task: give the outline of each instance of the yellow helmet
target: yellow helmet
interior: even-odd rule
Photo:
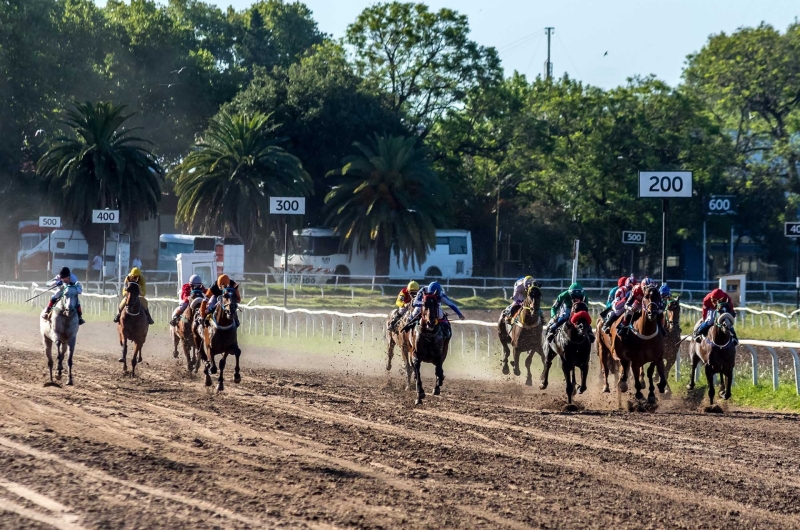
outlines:
[[[230,284],[230,280],[228,276],[229,275],[223,274],[218,277],[217,281],[217,285],[220,287],[226,287]]]
[[[410,281],[407,287],[408,291],[412,292],[418,292],[420,288],[419,284],[415,281]]]
[[[533,280],[535,279],[531,276],[527,276],[524,278],[526,282],[528,282]]]
[[[133,267],[130,272],[129,276],[136,277],[141,277],[141,270],[137,267]]]

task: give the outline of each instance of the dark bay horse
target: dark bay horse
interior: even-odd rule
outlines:
[[[720,374],[721,382],[720,397],[724,400],[731,398],[731,389],[735,364],[736,347],[733,341],[733,335],[732,331],[734,319],[727,304],[718,304],[717,309],[717,314],[713,324],[705,338],[699,343],[692,343],[692,368],[690,376],[690,382],[687,388],[691,389],[695,388],[695,373],[697,365],[702,360],[705,365],[705,373],[708,385],[708,394],[711,406],[713,403],[715,392],[713,381],[714,374]]]
[[[664,357],[665,365],[665,372],[668,377],[676,362],[680,349],[681,338],[680,315],[681,310],[679,301],[681,296],[679,294],[676,298],[670,301],[666,308],[665,321],[665,325],[667,333],[665,343]],[[671,391],[668,382],[666,389]]]
[[[409,307],[405,314],[392,327],[388,326],[394,321],[394,312],[388,317],[386,330],[388,347],[387,350],[387,360],[386,369],[387,373],[391,371],[395,348],[396,346],[400,348],[401,357],[406,371],[406,383],[405,390],[410,390],[413,370],[411,365],[410,356],[411,345],[409,339],[409,332],[402,330],[408,324],[413,308]]]
[[[433,295],[425,295],[419,324],[411,329],[411,350],[412,362],[416,383],[417,396],[415,404],[420,405],[425,395],[421,382],[420,371],[421,362],[434,363],[436,380],[434,391],[434,395],[439,395],[441,386],[444,380],[443,366],[446,356],[444,349],[445,334],[442,323],[438,317],[440,308],[437,298]]]
[[[527,357],[525,363],[527,374],[526,385],[532,385],[532,375],[530,369],[535,349],[540,349],[540,354],[544,365],[545,359],[544,353],[541,349],[543,327],[544,323],[540,310],[542,293],[538,286],[532,285],[527,292],[526,298],[516,317],[509,323],[505,315],[501,315],[498,325],[498,337],[503,348],[504,354],[502,361],[503,366],[502,370],[504,374],[509,375],[509,366],[508,361],[510,353],[509,344],[513,347],[513,359],[511,364],[514,368],[514,374],[518,377],[521,373],[519,366],[520,354],[527,351]]]
[[[546,359],[540,388],[547,388],[550,368],[556,355],[560,357],[562,369],[565,377],[568,404],[572,406],[572,398],[576,392],[583,394],[587,389],[587,377],[591,352],[591,319],[586,304],[581,301],[573,305],[571,318],[562,325],[556,334],[552,342],[548,343],[545,336],[542,345]],[[581,369],[581,380],[580,387],[576,384],[575,368]]]
[[[126,285],[126,291],[125,304],[121,313],[119,322],[117,325],[122,355],[119,361],[123,363],[123,372],[128,373],[127,361],[128,343],[131,340],[134,344],[134,351],[131,357],[131,376],[135,375],[136,364],[142,362],[142,347],[146,340],[149,328],[147,316],[140,299],[140,288],[138,284],[131,282]]]
[[[178,347],[180,344],[186,358],[188,373],[197,372],[200,364],[199,351],[201,344],[201,340],[199,335],[194,333],[195,320],[198,313],[198,309],[203,300],[201,291],[198,295],[194,295],[186,309],[181,315],[181,317],[176,326],[170,326],[170,332],[173,338],[173,347],[174,345],[173,358],[179,357]]]
[[[56,377],[57,381],[62,378],[64,356],[68,348],[69,354],[67,359],[68,373],[67,386],[73,386],[73,378],[72,373],[73,357],[79,326],[77,311],[70,308],[67,296],[62,296],[58,303],[53,308],[49,320],[40,319],[40,329],[47,358],[50,377],[50,384],[53,384],[53,368],[52,347],[55,342],[58,363]]]
[[[646,290],[642,303],[642,308],[638,315],[628,313],[624,316],[632,320],[631,328],[619,330],[617,326],[613,326],[611,330],[612,357],[620,363],[620,379],[618,385],[621,392],[627,392],[629,373],[633,372],[637,399],[645,399],[641,391],[646,387],[641,379],[642,369],[648,363],[647,374],[649,385],[648,403],[655,403],[656,399],[654,391],[655,387],[653,379],[654,370],[657,369],[660,379],[658,386],[660,393],[664,393],[666,385],[666,377],[664,363],[664,340],[658,326],[658,308],[660,304],[660,295],[656,287],[651,287]]]
[[[215,362],[215,355],[223,355],[219,363],[218,392],[224,392],[224,372],[227,356],[233,353],[235,360],[234,383],[239,384],[241,379],[239,362],[241,351],[238,345],[237,331],[235,321],[235,317],[238,306],[236,291],[231,288],[226,288],[223,294],[218,301],[215,309],[209,321],[205,323],[203,330],[203,342],[201,350],[201,355],[205,361],[205,386],[212,386],[212,381],[210,375],[217,373],[217,366]]]

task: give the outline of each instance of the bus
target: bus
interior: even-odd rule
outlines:
[[[244,273],[244,246],[240,240],[236,238],[198,235],[174,234],[161,234],[159,238],[158,271],[174,271],[176,266],[176,259],[179,254],[189,254],[195,252],[215,252],[217,256],[216,274],[226,273],[241,278]]]
[[[300,231],[295,231],[295,253],[289,255],[288,266],[293,275],[301,274],[305,276],[337,276],[341,277],[362,276],[374,277],[376,273],[375,252],[371,249],[365,253],[342,253],[340,249],[340,239],[331,228],[307,228]],[[401,280],[417,278],[447,278],[451,279],[471,277],[473,272],[473,253],[471,233],[465,230],[436,230],[436,246],[428,255],[423,263],[414,266],[410,263],[405,267],[402,260],[398,263],[396,252],[391,252],[389,278]],[[274,268],[283,270],[283,255],[275,255]],[[304,278],[302,283],[318,283],[308,282]]]

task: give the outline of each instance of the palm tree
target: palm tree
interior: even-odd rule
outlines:
[[[176,220],[205,231],[226,231],[239,238],[250,248],[259,229],[265,226],[279,233],[269,216],[269,196],[305,196],[312,191],[312,182],[299,159],[278,146],[268,116],[260,113],[231,115],[224,111],[212,120],[204,137],[175,169],[173,174],[176,181],[175,190],[179,198]]]
[[[44,179],[49,195],[60,207],[66,216],[70,217],[85,230],[91,226],[92,209],[115,208],[120,210],[121,220],[131,228],[138,221],[156,214],[161,194],[162,168],[148,147],[149,142],[131,135],[138,128],[125,128],[124,124],[132,115],[123,113],[126,107],[108,102],[84,102],[65,109],[65,117],[62,121],[75,135],[57,137],[37,163],[37,174]]]
[[[339,180],[325,198],[327,221],[343,239],[344,249],[362,252],[373,246],[376,251],[376,271],[378,275],[388,275],[391,251],[395,252],[399,263],[401,256],[406,267],[410,261],[415,266],[421,264],[430,250],[435,248],[435,226],[444,219],[444,192],[443,185],[422,150],[415,148],[417,139],[413,137],[376,136],[369,147],[357,142],[353,145],[361,153],[344,159],[342,168],[329,172],[328,176],[339,176]]]

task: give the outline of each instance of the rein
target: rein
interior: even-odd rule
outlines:
[[[131,305],[130,296],[129,294],[127,299],[125,307],[126,313],[130,316],[138,316],[141,312],[141,301],[140,303],[138,296],[136,299],[136,306],[137,310],[135,313],[131,311],[132,303]]]
[[[630,325],[630,330],[635,336],[641,340],[646,341],[650,340],[657,336],[659,333],[658,325],[656,325],[655,330],[652,334],[648,335],[643,335],[635,326],[635,322]],[[642,312],[642,316],[636,322],[641,321],[643,316],[646,320],[648,318],[646,312]],[[654,305],[651,301],[648,305],[648,310],[651,305]]]

